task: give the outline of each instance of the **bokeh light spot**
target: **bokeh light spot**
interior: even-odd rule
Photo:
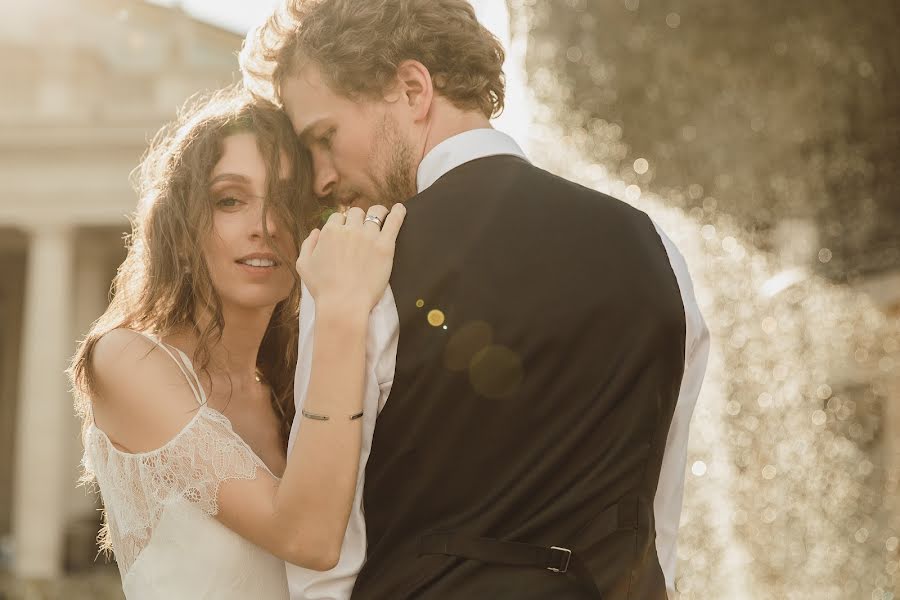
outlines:
[[[443,312],[437,309],[434,309],[428,312],[427,319],[429,324],[435,327],[438,327],[444,324],[445,320],[445,316]]]
[[[508,347],[497,345],[491,345],[476,353],[470,364],[469,372],[471,385],[478,393],[488,398],[495,399],[504,398],[514,394],[519,387],[524,377],[524,370],[520,356]]]
[[[477,353],[491,344],[493,340],[493,328],[485,321],[470,321],[459,327],[455,327],[455,331],[449,339],[445,348],[444,361],[446,368],[452,371],[464,371],[468,369],[473,358]]]
[[[813,424],[819,426],[826,424],[827,416],[824,411],[818,410],[813,412],[811,419]]]
[[[626,200],[631,203],[637,202],[640,198],[641,194],[641,189],[639,186],[632,184],[627,187],[625,191]]]

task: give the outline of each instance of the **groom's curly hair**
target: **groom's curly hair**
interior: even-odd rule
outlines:
[[[246,37],[240,58],[245,85],[259,96],[281,105],[281,86],[284,80],[311,63],[319,68],[332,89],[350,98],[378,98],[395,80],[398,66],[405,60],[418,60],[430,71],[435,91],[461,109],[478,111],[489,118],[502,112],[504,104],[503,48],[495,36],[477,21],[474,9],[467,0],[287,0],[286,4]]]

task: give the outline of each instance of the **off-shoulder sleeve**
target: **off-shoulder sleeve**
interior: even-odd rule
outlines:
[[[104,504],[105,526],[100,538],[101,546],[114,552],[123,576],[149,541],[164,510],[177,504],[189,504],[212,516],[218,513],[217,497],[220,485],[229,479],[255,479],[260,468],[267,473],[265,466],[233,429],[225,415],[202,406],[192,420],[172,439],[159,449],[144,453],[125,453],[115,448],[103,432],[92,426],[85,437],[84,467],[86,479],[95,478]]]

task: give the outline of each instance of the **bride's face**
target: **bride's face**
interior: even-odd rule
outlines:
[[[247,309],[272,308],[289,295],[295,282],[289,269],[293,269],[298,253],[296,243],[273,215],[274,209],[266,210],[266,227],[281,256],[289,258],[291,262],[284,262],[266,243],[263,230],[263,209],[267,187],[265,161],[257,146],[257,137],[251,133],[236,133],[225,138],[222,143],[222,155],[210,174],[208,185],[212,216],[212,229],[201,245],[213,286],[224,304]],[[289,168],[286,157],[281,156],[281,172],[286,175]]]

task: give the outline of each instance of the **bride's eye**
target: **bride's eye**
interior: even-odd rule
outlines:
[[[220,199],[216,202],[216,206],[224,208],[233,208],[237,206],[242,203],[240,200],[232,196],[227,196]]]

